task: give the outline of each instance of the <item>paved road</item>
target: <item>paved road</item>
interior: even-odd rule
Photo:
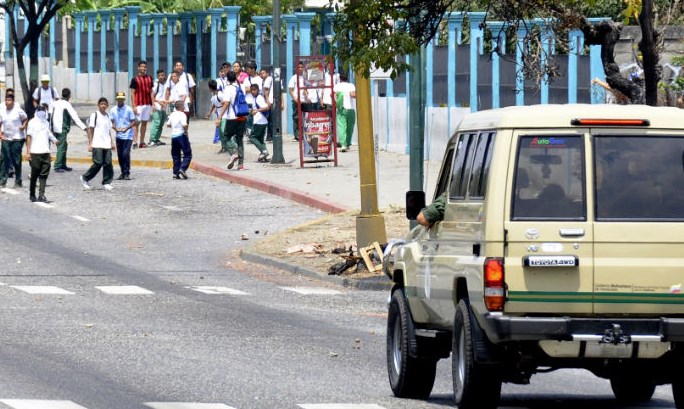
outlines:
[[[434,391],[427,403],[392,398],[384,369],[386,292],[348,290],[327,282],[299,277],[242,262],[236,252],[248,242],[240,239],[245,233],[251,240],[321,215],[309,208],[192,172],[190,181],[171,180],[168,170],[140,169],[131,182],[119,182],[111,193],[97,188],[83,192],[77,178],[84,167],[77,165],[76,172],[51,175],[48,197],[55,201],[47,206],[29,203],[27,189],[4,189],[0,195],[3,216],[0,220],[0,262],[3,267],[0,284],[0,409],[126,409],[135,408],[180,409],[273,408],[346,409],[439,408],[452,406],[450,361],[441,361]],[[583,371],[565,371],[533,378],[532,386],[505,386],[502,408],[617,408],[607,383]],[[670,388],[659,388],[654,402],[639,407],[673,408]]]

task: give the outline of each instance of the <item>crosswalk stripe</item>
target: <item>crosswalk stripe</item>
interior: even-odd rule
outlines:
[[[34,204],[41,207],[48,209],[51,209],[55,207],[56,206],[47,203],[41,202],[35,202]]]
[[[0,402],[1,403],[15,409],[88,409],[71,401],[57,400],[39,400],[17,399],[2,399]]]
[[[342,293],[341,291],[337,290],[323,288],[313,287],[280,287],[287,291],[295,292],[304,295],[338,295]]]
[[[149,402],[144,404],[154,409],[237,409],[235,408],[224,404],[216,403],[194,403],[172,402]]]
[[[55,286],[12,286],[10,287],[30,294],[44,294],[67,295],[72,295],[76,293],[74,293]]]
[[[119,295],[149,295],[154,294],[153,292],[138,286],[95,286],[95,288],[102,292],[106,294]]]
[[[217,295],[221,294],[234,295],[249,295],[248,293],[238,290],[226,287],[212,286],[187,286],[186,288],[207,294]]]
[[[304,409],[387,409],[383,407],[375,404],[351,404],[331,403],[326,404],[299,404],[298,406]]]
[[[71,217],[77,220],[84,222],[90,222],[90,219],[88,219],[84,217],[76,215],[72,215]]]
[[[19,192],[13,189],[9,188],[2,188],[1,191],[5,193],[7,193],[13,195],[19,195]]]

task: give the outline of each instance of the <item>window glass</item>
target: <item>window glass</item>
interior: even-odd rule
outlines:
[[[596,220],[624,219],[648,220],[684,219],[684,137],[660,137],[596,136],[594,140],[596,205]]]
[[[465,199],[465,194],[467,190],[468,177],[472,163],[472,151],[474,150],[476,135],[474,134],[464,134],[459,138],[454,166],[449,193],[450,199]]]
[[[471,173],[469,188],[469,197],[476,199],[483,199],[485,195],[486,184],[486,180],[491,160],[494,137],[494,133],[481,133],[478,139],[475,155],[473,162],[473,169]]]
[[[448,187],[449,177],[451,172],[454,156],[454,148],[452,147],[447,150],[445,155],[444,162],[439,178],[437,187],[435,191],[435,198],[442,194]]]
[[[520,136],[514,179],[514,195],[512,213],[513,220],[586,220],[584,172],[583,138],[579,135],[565,136],[531,136]]]

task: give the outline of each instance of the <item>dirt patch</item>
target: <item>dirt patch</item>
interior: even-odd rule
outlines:
[[[267,236],[251,245],[250,251],[275,258],[311,270],[327,274],[330,267],[345,260],[344,255],[349,255],[349,248],[353,246],[354,254],[358,256],[356,249],[356,221],[359,211],[350,211],[342,213],[328,215],[310,222],[293,227],[285,231]],[[409,224],[403,208],[391,208],[381,212],[384,219],[388,240],[404,237],[408,231]],[[364,269],[351,267],[342,274],[359,278],[384,274],[381,272],[371,273]],[[332,252],[336,249],[346,249],[345,254],[336,254]]]

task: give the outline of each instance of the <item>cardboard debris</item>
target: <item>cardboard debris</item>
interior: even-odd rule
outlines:
[[[306,244],[298,244],[288,248],[287,250],[287,254],[300,253],[308,254],[313,253],[321,253],[323,250],[323,245],[319,243],[310,243]]]

